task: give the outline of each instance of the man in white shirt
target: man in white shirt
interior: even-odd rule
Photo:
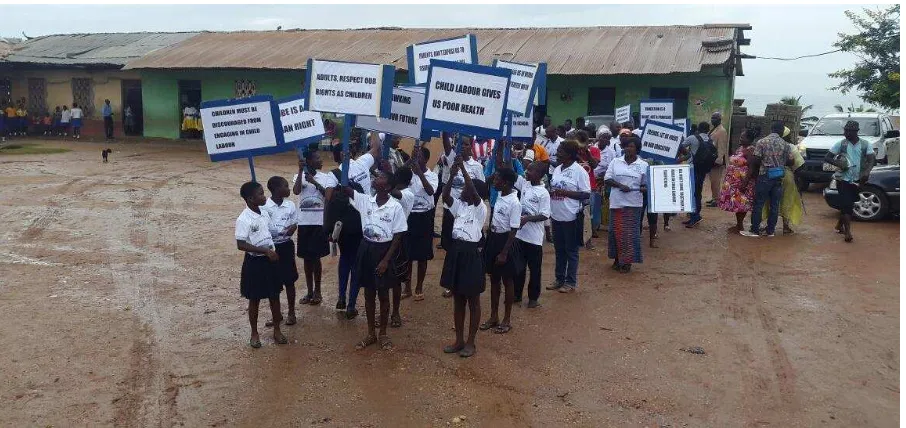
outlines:
[[[540,144],[548,154],[549,158],[549,178],[553,173],[554,169],[559,165],[557,156],[557,152],[560,145],[565,140],[561,137],[558,136],[556,127],[550,126],[545,129],[545,135]]]

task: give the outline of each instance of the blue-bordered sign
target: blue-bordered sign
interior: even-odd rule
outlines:
[[[645,126],[647,120],[655,120],[666,123],[673,123],[674,105],[674,100],[670,99],[649,99],[640,101],[640,124],[637,125],[641,127]]]
[[[407,61],[409,76],[409,83],[413,85],[424,85],[428,80],[428,70],[431,59],[435,59],[472,64],[478,64],[477,39],[473,34],[467,34],[462,36],[419,43],[407,47]]]
[[[691,165],[687,164],[680,165],[654,165],[649,167],[648,176],[648,213],[681,213],[694,211],[695,190],[692,182],[694,171]]]
[[[538,82],[533,104],[536,106],[546,104],[547,84],[546,76],[547,72],[547,64],[542,62],[538,64],[538,76],[540,80]]]
[[[619,124],[623,124],[631,121],[631,105],[626,105],[621,107],[620,107],[615,110],[615,121]]]
[[[687,138],[689,135],[688,136],[689,128],[689,120],[685,118],[676,118],[672,121],[675,126],[679,126],[683,128],[685,133],[684,134]]]
[[[319,112],[310,111],[306,109],[306,97],[302,94],[280,99],[274,101],[279,114],[281,129],[283,136],[284,143],[288,145],[293,145],[297,147],[317,142],[324,138],[326,132],[324,128],[323,120]]]
[[[424,91],[418,92],[400,88],[393,88],[393,99],[390,118],[378,118],[361,116],[357,118],[356,124],[359,128],[423,140],[425,136],[422,125],[425,95]],[[426,138],[430,140],[430,133]],[[384,142],[389,143],[389,138]]]
[[[246,98],[206,101],[201,104],[200,116],[203,124],[203,132],[208,154],[213,162],[282,152],[292,150],[294,146],[284,143],[282,132],[277,132],[280,128],[279,116],[272,97],[268,95],[260,95]]]
[[[425,129],[443,131],[490,138],[500,138],[502,134],[511,73],[508,69],[438,60],[432,60],[430,65],[426,95],[423,125]]]
[[[506,124],[513,127],[503,134],[509,137],[514,141],[531,142],[533,132],[532,111],[527,115],[523,115],[510,112],[507,116]]]
[[[342,114],[353,114],[359,116],[368,116],[389,117],[390,113],[395,67],[387,65],[309,59],[306,71],[306,78],[303,92],[307,95],[309,110]]]
[[[685,138],[685,131],[682,127],[674,125],[671,123],[660,122],[650,118],[646,123],[642,130],[640,157],[657,159],[667,164],[677,164],[676,159],[680,146]]]
[[[526,64],[494,59],[492,66],[496,68],[502,68],[512,70],[510,86],[507,105],[507,110],[525,116],[530,116],[533,105],[534,98],[537,92],[540,80],[544,80],[539,72],[540,68],[539,64]]]

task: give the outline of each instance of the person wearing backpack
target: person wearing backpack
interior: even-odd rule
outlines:
[[[753,161],[749,163],[749,170],[743,186],[749,181],[755,179],[755,201],[751,217],[751,229],[747,231],[741,231],[740,234],[747,237],[759,237],[763,206],[769,202],[769,213],[765,235],[773,238],[778,219],[782,194],[782,181],[786,170],[784,166],[792,166],[794,162],[792,151],[792,145],[786,142],[781,136],[785,127],[782,121],[774,121],[771,126],[772,133],[760,140],[755,145]]]
[[[708,133],[710,129],[710,125],[706,122],[701,122],[698,125],[695,133],[684,140],[683,145],[687,146],[687,150],[691,158],[689,159],[694,171],[694,195],[695,201],[694,212],[687,221],[683,222],[687,228],[693,228],[701,222],[702,198],[703,185],[708,173],[711,171],[717,159],[717,150]]]

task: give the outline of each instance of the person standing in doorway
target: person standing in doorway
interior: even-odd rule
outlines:
[[[825,158],[825,162],[834,165],[839,169],[834,175],[842,204],[839,220],[835,228],[838,233],[842,233],[846,242],[852,242],[853,238],[851,226],[852,215],[854,204],[859,198],[859,186],[865,184],[875,163],[875,154],[870,143],[858,137],[859,123],[855,121],[848,121],[844,127],[844,139],[834,144]]]
[[[763,206],[768,202],[770,208],[765,235],[773,238],[779,214],[780,202],[782,194],[782,181],[785,171],[785,166],[794,164],[790,145],[780,137],[784,128],[783,122],[775,121],[771,126],[772,133],[755,144],[753,161],[749,165],[747,180],[757,180],[755,186],[755,202],[751,218],[751,230],[739,232],[741,235],[749,237],[759,237]]]
[[[722,116],[720,112],[714,112],[711,117],[711,123],[713,127],[709,135],[717,150],[717,159],[709,174],[711,193],[711,199],[705,204],[709,207],[716,207],[726,168],[729,145],[729,136],[725,128],[722,124]]]
[[[103,121],[104,121],[105,135],[107,140],[113,140],[113,116],[112,107],[109,99],[105,99],[105,103],[102,109]]]
[[[131,106],[127,105],[124,110],[124,114],[125,124],[124,122],[125,129],[125,133],[130,135],[134,133],[135,122],[134,117]]]

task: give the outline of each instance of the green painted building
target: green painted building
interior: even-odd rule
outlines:
[[[546,102],[539,110],[544,111],[558,124],[564,120],[591,115],[613,115],[615,108],[628,104],[637,113],[640,99],[674,99],[674,118],[690,118],[694,122],[707,121],[715,110],[731,116],[735,77],[742,75],[740,47],[749,43],[742,33],[751,26],[743,24],[707,24],[699,26],[544,28],[532,29],[409,29],[301,30],[263,32],[202,33],[173,46],[158,50],[128,64],[126,68],[138,71],[141,77],[145,137],[179,138],[180,134],[181,109],[184,104],[197,105],[202,101],[262,94],[284,97],[301,92],[307,58],[390,64],[397,66],[397,83],[407,82],[405,47],[413,43],[459,36],[468,33],[476,34],[480,64],[489,64],[495,59],[527,63],[547,62],[548,66]]]

